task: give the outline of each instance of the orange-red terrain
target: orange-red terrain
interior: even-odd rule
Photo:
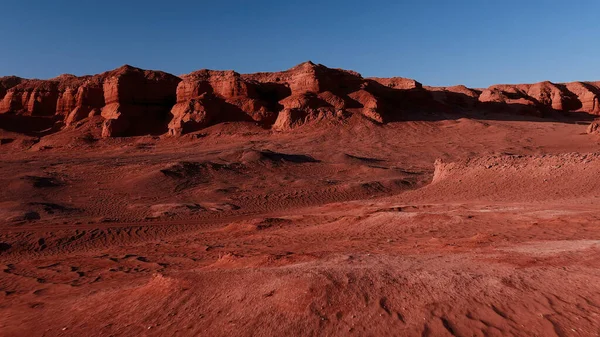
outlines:
[[[249,74],[203,70],[180,76],[126,66],[99,75],[79,77],[65,75],[49,80],[29,80],[16,77],[0,77],[0,336],[560,336],[600,336],[600,123],[593,121],[600,113],[600,82],[587,82],[498,85],[485,89],[427,87],[413,80],[401,78],[363,78],[360,74],[306,62],[283,72]]]

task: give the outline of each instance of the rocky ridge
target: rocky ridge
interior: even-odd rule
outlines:
[[[353,71],[329,68],[309,61],[284,71],[248,74],[240,74],[234,71],[199,70],[179,77],[163,72],[139,69],[127,65],[98,75],[77,77],[72,75],[64,75],[48,80],[24,79],[13,76],[0,78],[0,127],[19,132],[55,132],[94,115],[102,115],[102,136],[109,137],[167,133],[176,136],[196,131],[217,123],[243,121],[254,122],[264,127],[279,131],[289,130],[306,124],[336,122],[353,115],[359,115],[376,123],[427,118],[430,114],[467,112],[498,113],[543,117],[557,113],[564,114],[578,112],[600,116],[600,82],[551,83],[547,81],[533,84],[495,85],[485,89],[472,89],[464,86],[442,87],[427,87],[412,79],[400,78],[365,78]]]

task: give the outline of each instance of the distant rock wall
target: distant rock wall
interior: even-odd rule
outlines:
[[[600,116],[600,82],[574,82],[562,84],[547,82],[513,85],[495,85],[485,89],[472,89],[464,86],[442,87],[427,87],[414,80],[405,78],[364,78],[356,72],[330,68],[310,62],[305,62],[285,71],[249,74],[242,74],[232,71],[201,70],[179,77],[158,71],[152,71],[126,66],[97,75],[80,77],[64,75],[48,80],[28,80],[12,76],[0,78],[0,114],[53,119],[57,131],[92,115],[101,114],[104,120],[102,133],[105,137],[168,133],[172,135],[181,135],[223,122],[247,121],[280,131],[292,129],[305,124],[339,121],[353,114],[358,114],[377,123],[415,119],[433,113],[470,111],[528,115],[543,117],[552,112],[581,112]]]

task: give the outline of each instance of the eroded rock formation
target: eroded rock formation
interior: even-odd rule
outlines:
[[[89,116],[101,112],[105,120],[103,128],[103,136],[127,136],[151,133],[165,133],[169,116],[169,112],[175,101],[175,90],[180,78],[163,72],[142,70],[128,65],[117,69],[97,75],[78,77],[71,75],[64,75],[48,80],[26,80],[10,77],[0,79],[0,114],[9,114],[26,117],[46,117],[61,125],[70,125]]]
[[[169,111],[175,102],[175,94],[177,86],[180,81],[178,77],[163,72],[143,70],[126,65],[110,72],[104,74],[103,88],[105,105],[102,109],[102,115],[106,120],[103,126],[102,135],[106,137],[111,136],[121,136],[142,135],[152,133],[157,134],[166,132]]]
[[[43,121],[44,128],[54,124],[53,130],[68,127],[91,115],[101,114],[104,119],[102,135],[106,137],[169,133],[173,136],[193,132],[217,123],[241,121],[254,122],[266,128],[282,131],[292,129],[302,125],[322,122],[335,123],[354,114],[378,123],[402,120],[424,119],[433,114],[467,112],[516,114],[543,117],[547,114],[577,112],[600,115],[600,82],[575,82],[559,84],[546,81],[534,84],[495,85],[485,89],[472,89],[464,86],[442,87],[427,87],[414,80],[405,78],[364,78],[356,72],[330,68],[310,62],[305,62],[285,71],[249,74],[240,74],[234,71],[201,70],[179,77],[158,71],[143,70],[126,65],[115,70],[92,76],[63,75],[49,80],[27,80],[12,76],[0,78],[0,124],[9,118],[12,124],[36,124],[32,121]]]
[[[255,81],[243,78],[240,74],[233,71],[215,71],[203,69],[184,76],[178,86],[176,94],[177,102],[171,110],[173,118],[169,124],[170,134],[177,135],[197,130],[210,125],[226,121],[254,121],[268,125],[272,124],[276,117],[279,108],[274,104],[285,94],[278,93],[276,87],[262,86]]]

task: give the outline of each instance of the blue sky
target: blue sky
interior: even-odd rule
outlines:
[[[413,78],[427,85],[465,84],[474,88],[499,83],[523,83],[543,81],[600,80],[600,27],[597,16],[600,11],[600,1],[528,0],[489,1],[485,0],[341,1],[245,1],[65,0],[2,0],[0,14],[0,76],[15,74],[24,77],[49,78],[64,73],[80,75],[97,73],[126,64],[180,74],[203,68],[236,70],[243,73],[282,70],[307,60],[333,67],[356,70],[366,76],[400,76]]]

